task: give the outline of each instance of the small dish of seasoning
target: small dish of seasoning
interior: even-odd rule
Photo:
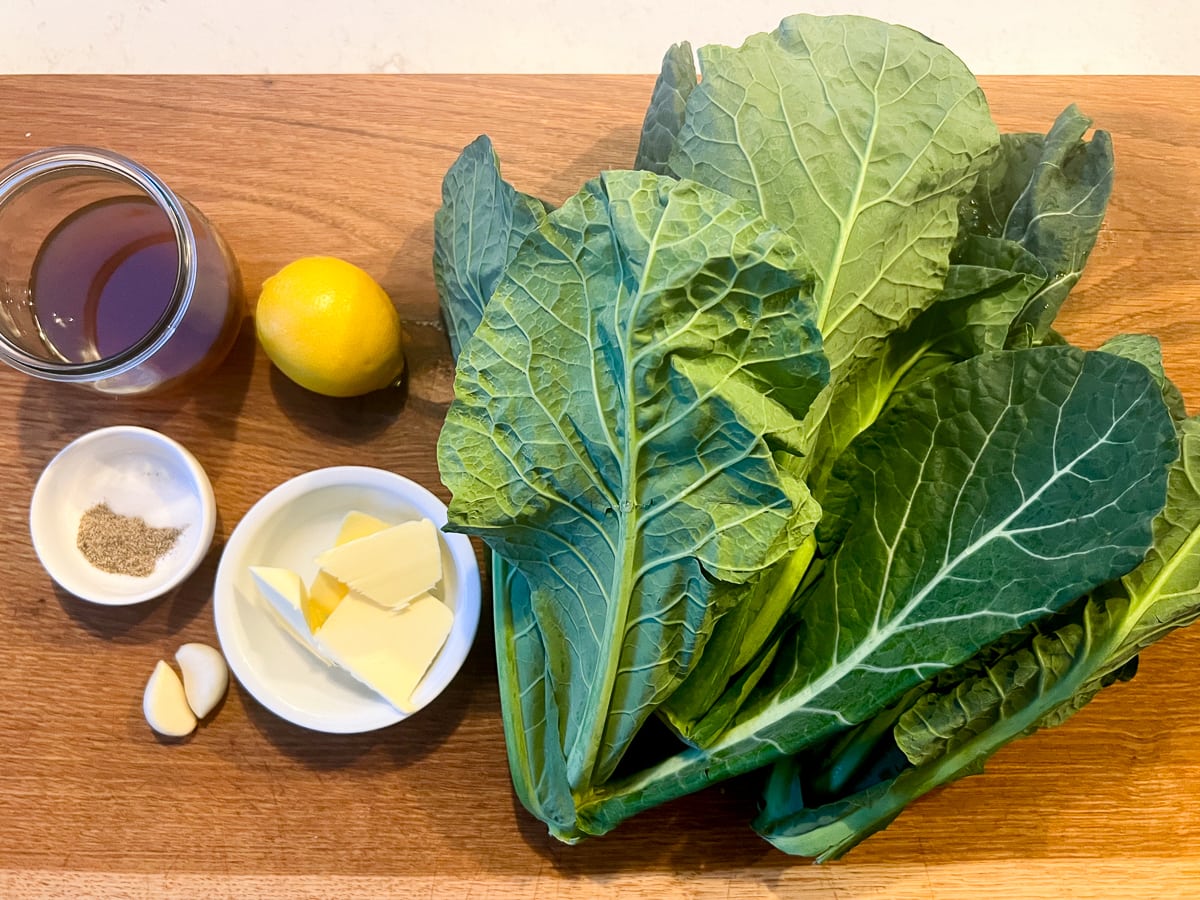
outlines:
[[[129,605],[156,598],[174,589],[195,570],[211,545],[216,519],[215,501],[210,481],[195,457],[177,442],[153,430],[132,426],[113,426],[85,434],[62,449],[47,466],[36,484],[30,506],[30,530],[35,553],[51,577],[65,590],[87,601],[105,605]]]

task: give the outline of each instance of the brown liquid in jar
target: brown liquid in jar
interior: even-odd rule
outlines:
[[[49,348],[65,362],[87,362],[110,358],[126,350],[157,328],[172,306],[179,264],[179,249],[167,215],[149,198],[130,196],[102,200],[77,211],[61,223],[43,243],[34,262],[30,285],[38,328]],[[109,393],[131,393],[175,387],[207,371],[224,358],[237,335],[242,316],[240,279],[226,249],[198,211],[186,206],[196,239],[196,284],[186,313],[168,342],[134,370],[99,381],[92,386]]]

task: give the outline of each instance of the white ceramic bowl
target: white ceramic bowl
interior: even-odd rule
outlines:
[[[34,550],[47,572],[61,587],[84,600],[103,605],[129,605],[156,598],[174,589],[198,567],[211,543],[216,523],[216,507],[211,483],[196,458],[177,442],[155,431],[135,426],[113,426],[87,433],[66,446],[47,465],[36,484],[30,504],[30,530]],[[158,561],[152,575],[141,577],[107,573],[91,565],[77,547],[79,523],[86,510],[103,501],[117,514],[140,517],[154,527],[184,527],[174,547]]]
[[[326,666],[282,629],[257,592],[249,570],[252,565],[293,569],[308,585],[316,573],[315,556],[332,546],[344,516],[354,509],[395,524],[425,516],[440,529],[447,522],[446,507],[427,489],[395,473],[368,467],[333,467],[304,473],[271,490],[250,509],[232,533],[219,564],[214,591],[214,612],[220,644],[233,673],[246,690],[268,709],[291,723],[322,732],[351,733],[373,730],[402,721],[406,716],[338,667]],[[480,615],[480,574],[472,547],[466,536],[439,532],[443,555],[443,580],[434,593],[455,612],[451,633],[412,698],[418,709],[435,699],[457,674],[473,643]]]

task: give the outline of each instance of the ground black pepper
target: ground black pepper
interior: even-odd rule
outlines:
[[[77,537],[77,547],[92,566],[108,573],[144,577],[151,575],[158,560],[171,550],[182,533],[182,528],[159,528],[148,525],[142,518],[119,515],[113,512],[105,501],[90,507],[81,517]]]

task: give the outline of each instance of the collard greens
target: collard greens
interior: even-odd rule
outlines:
[[[914,692],[894,708],[853,731],[837,745],[802,761],[790,758],[777,764],[768,783],[764,807],[754,825],[768,840],[788,852],[825,859],[835,858],[893,820],[907,803],[945,782],[982,771],[985,760],[1007,743],[1037,729],[1058,725],[1115,680],[1130,676],[1138,651],[1172,630],[1200,618],[1200,433],[1200,421],[1190,418],[1180,424],[1181,455],[1170,471],[1167,506],[1154,523],[1154,543],[1144,562],[1120,580],[1078,600],[1061,615],[1027,629],[970,664]]]
[[[1070,347],[1052,328],[1095,243],[1112,185],[1112,144],[1072,106],[1044,134],[998,134],[976,80],[950,51],[907,29],[855,17],[795,17],[735,48],[673,46],[651,97],[633,170],[604,172],[556,209],[509,186],[486,136],[469,146],[447,174],[436,224],[434,272],[459,369],[438,453],[443,480],[452,493],[448,528],[479,536],[492,548],[498,669],[510,766],[520,801],[565,842],[605,832],[640,810],[763,766],[771,772],[757,830],[786,852],[833,857],[892,820],[909,799],[979,766],[1003,742],[1063,719],[1106,686],[1132,674],[1140,648],[1196,616],[1195,430],[1150,338],[1122,335],[1095,352]],[[658,716],[678,738],[644,726]]]
[[[764,216],[796,238],[816,279],[816,314],[834,375],[875,354],[881,336],[905,324],[942,289],[960,201],[974,183],[981,159],[999,140],[982,91],[966,67],[949,51],[912,31],[863,18],[796,16],[785,20],[774,33],[751,36],[741,48],[713,46],[699,50],[701,81],[687,99],[685,120],[667,164],[673,175],[697,180],[758,206]]]
[[[794,548],[806,535],[795,510],[809,508],[805,484],[776,463],[775,455],[797,445],[801,431],[797,417],[823,385],[828,374],[793,244],[747,206],[708,188],[643,172],[609,173],[586,186],[526,239],[488,303],[481,322],[459,358],[456,397],[441,437],[439,455],[456,528],[485,537],[527,577],[559,708],[584,712],[561,723],[568,778],[575,789],[610,776],[638,727],[689,670],[720,607],[720,582],[740,582]]]
[[[801,619],[751,699],[726,730],[709,746],[679,755],[621,785],[583,811],[589,829],[602,832],[641,807],[706,781],[751,770],[860,722],[916,684],[968,658],[983,646],[1131,569],[1150,543],[1150,520],[1163,506],[1167,465],[1176,453],[1173,428],[1153,379],[1144,367],[1108,354],[1087,353],[1068,347],[1046,347],[977,357],[934,376],[907,393],[843,457],[822,526],[839,532],[836,551],[804,602]]]

